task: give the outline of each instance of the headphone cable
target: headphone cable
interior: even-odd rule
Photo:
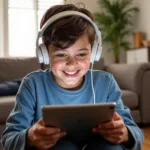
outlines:
[[[93,84],[93,68],[94,62],[92,62],[91,67],[91,85],[93,93],[94,105],[96,103],[95,98],[95,92]]]

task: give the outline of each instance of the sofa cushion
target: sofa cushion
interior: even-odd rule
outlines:
[[[131,115],[136,123],[139,124],[141,123],[141,114],[139,110],[137,108],[136,110],[132,110],[131,113]]]
[[[104,70],[105,69],[104,58],[101,57],[99,61],[95,61],[93,67],[95,70]]]
[[[0,99],[0,115],[1,113],[0,118],[0,124],[5,123],[7,118],[9,115],[14,106],[15,102],[16,96],[1,96]]]
[[[137,93],[127,90],[122,90],[122,95],[123,103],[128,107],[131,109],[134,109],[138,107],[139,102]]]
[[[18,90],[22,79],[16,79],[16,80],[1,82],[0,83],[0,96],[3,96],[16,95],[16,94]]]
[[[10,57],[6,58],[0,58],[0,82],[13,80],[16,79],[22,78],[27,74],[33,71],[40,69],[40,64],[38,63],[38,59],[35,57],[26,57],[22,58],[18,57]]]

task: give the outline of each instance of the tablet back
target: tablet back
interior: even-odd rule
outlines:
[[[44,121],[45,126],[50,127],[58,127],[66,131],[68,136],[69,136],[76,139],[77,137],[79,140],[79,137],[83,139],[84,138],[92,134],[92,128],[96,127],[99,123],[104,122],[110,121],[112,119],[116,104],[114,103],[99,103],[95,104],[91,104],[71,105],[52,105],[42,106],[43,119]]]

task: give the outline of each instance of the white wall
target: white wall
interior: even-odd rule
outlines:
[[[134,26],[134,31],[137,31],[144,32],[146,36],[146,40],[150,40],[150,0],[134,0],[134,6],[138,7],[140,10],[140,12],[133,17],[135,17],[133,22],[135,22],[133,28]],[[86,5],[84,6],[93,13],[101,10],[97,2],[99,1],[97,0],[67,0],[74,4],[76,4],[78,2],[82,2]],[[106,44],[105,47],[103,44],[103,50],[102,55],[105,59],[105,63],[108,64],[113,63],[114,61],[113,55],[112,51],[108,52]],[[120,55],[121,62],[124,63],[126,60],[126,54],[123,50]],[[129,37],[128,37],[131,42],[131,45],[133,45],[133,37],[131,36]]]
[[[97,0],[66,0],[67,4],[68,3],[76,4],[82,2],[85,4],[85,8],[91,11],[91,12],[95,12],[99,10],[99,6],[97,4]]]
[[[141,31],[145,33],[146,35],[146,39],[149,40],[150,40],[150,7],[150,0],[134,0],[134,5],[138,7],[140,10],[139,14],[137,14],[134,22],[135,22],[134,27],[134,31]],[[101,10],[98,4],[98,0],[65,0],[71,3],[75,4],[79,2],[83,2],[85,5],[85,7],[93,13]],[[113,57],[113,53],[111,52],[112,51],[108,52],[106,46],[103,45],[103,50],[102,55],[105,59],[106,64],[111,63],[114,61]],[[1,14],[0,17],[0,30],[1,34],[3,31],[3,27],[2,20],[5,18],[1,18]],[[122,52],[121,55],[121,62],[125,62],[125,52]],[[5,0],[0,0],[0,14],[3,13],[2,2]],[[0,42],[0,56],[2,56],[3,43],[2,45]],[[4,43],[8,42],[4,40],[4,38],[3,39],[0,33],[0,41],[4,41],[3,40],[6,42]],[[132,36],[128,38],[130,38],[132,44],[133,37]],[[7,44],[4,44],[5,48],[7,45]],[[5,37],[7,34],[8,33],[5,33]]]
[[[135,23],[135,30],[137,31],[141,31],[145,33],[146,35],[146,40],[150,40],[150,0],[135,0],[135,6],[137,6],[140,10],[138,17]]]

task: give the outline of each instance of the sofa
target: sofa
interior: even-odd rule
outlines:
[[[7,58],[0,58],[0,86],[2,83],[6,83],[6,88],[11,87],[16,89],[17,83],[16,85],[16,80],[20,80],[27,74],[35,70],[37,70],[41,68],[40,64],[38,62],[37,58],[33,57],[27,58],[29,57],[21,58],[14,57],[10,58],[9,57]],[[5,95],[7,91],[8,93],[9,94],[5,96],[3,94],[4,90],[2,91],[0,89],[0,95],[3,95],[3,96],[0,96],[0,136],[5,127],[5,123],[8,116],[11,110],[12,110],[15,103],[15,95],[12,94],[16,91],[14,90],[10,92],[9,90],[5,91]]]
[[[103,70],[107,71],[113,74],[116,80],[122,91],[122,97],[124,104],[130,108],[131,110],[131,114],[133,118],[137,124],[145,124],[150,123],[150,116],[149,118],[150,110],[150,63],[126,64],[117,64],[105,65],[103,57],[99,62],[95,62],[94,67],[94,69]],[[44,66],[39,64],[37,58],[33,57],[20,58],[14,57],[10,57],[12,58],[0,58],[0,83],[4,83],[10,81],[15,81],[21,79],[27,74],[30,72],[40,69],[44,69],[48,67],[49,66]],[[8,116],[10,112],[13,108],[15,101],[15,95],[10,94],[5,96],[0,96],[0,134],[1,134],[5,127],[5,123]],[[1,90],[0,93],[2,92]]]

